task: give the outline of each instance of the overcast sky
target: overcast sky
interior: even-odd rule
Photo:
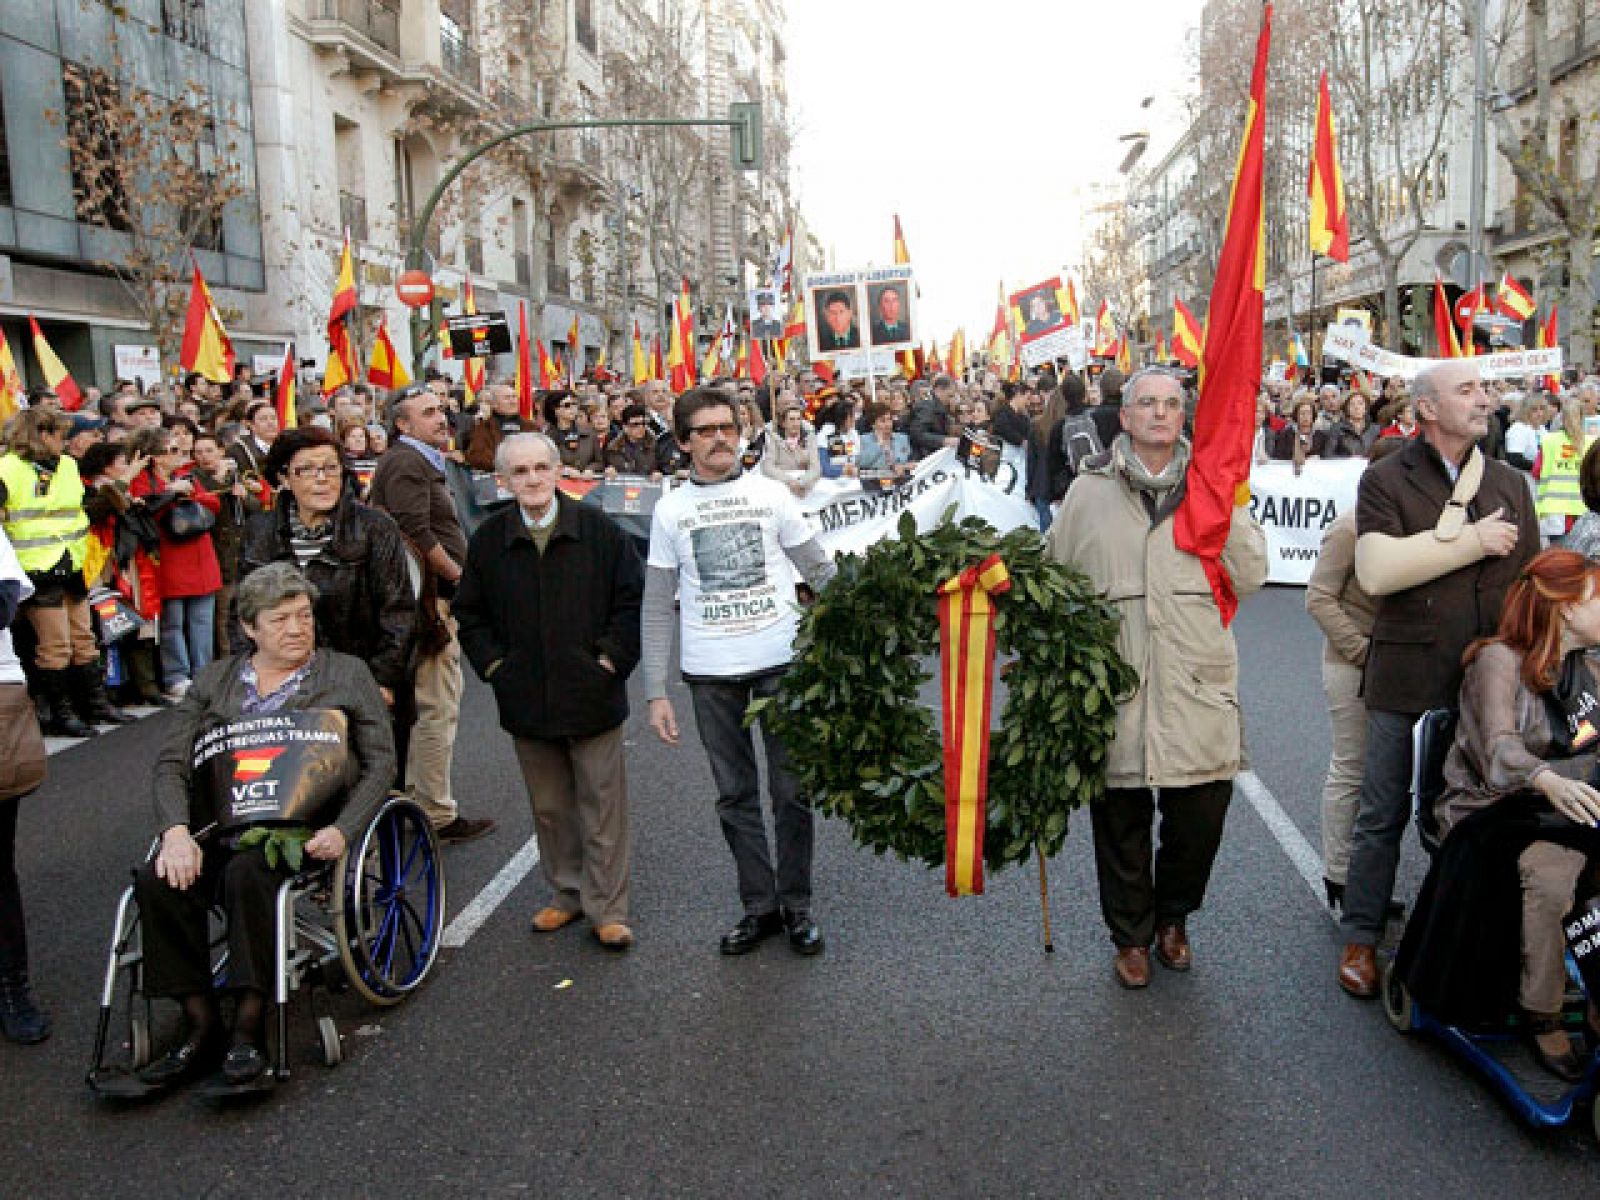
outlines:
[[[893,214],[899,213],[921,291],[918,323],[923,333],[945,340],[964,323],[970,349],[982,343],[993,323],[998,282],[1012,289],[1056,274],[1077,251],[1075,189],[1095,181],[1114,181],[1126,146],[1117,139],[1148,124],[1141,100],[1186,92],[1190,70],[1186,48],[1194,36],[1203,0],[1116,0],[1108,4],[1046,3],[1041,0],[941,0],[791,0],[788,6],[789,83],[799,131],[794,161],[800,208],[840,270],[891,262]]]

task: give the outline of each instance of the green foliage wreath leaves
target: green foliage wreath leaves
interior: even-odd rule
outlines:
[[[998,599],[996,662],[1005,663],[1006,702],[990,748],[985,864],[989,871],[1027,862],[1037,847],[1048,857],[1061,850],[1071,810],[1101,795],[1118,700],[1133,693],[1137,675],[1116,651],[1118,616],[1082,575],[1049,559],[1038,533],[1021,528],[1003,536],[975,517],[918,535],[909,514],[902,518],[899,538],[840,559],[838,574],[802,619],[794,660],[778,696],[753,704],[748,718],[765,720],[785,743],[793,768],[820,810],[846,821],[858,843],[933,867],[944,864],[945,818],[941,740],[935,717],[917,699],[938,663],[937,587],[957,572],[997,552],[1007,565],[1013,589]]]

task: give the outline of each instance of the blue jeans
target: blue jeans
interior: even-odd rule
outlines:
[[[212,661],[214,644],[215,594],[205,596],[166,599],[162,603],[160,618],[160,636],[163,686],[167,688],[189,680]]]

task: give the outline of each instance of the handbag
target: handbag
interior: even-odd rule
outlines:
[[[193,540],[210,531],[215,524],[215,515],[197,500],[189,497],[181,497],[160,509],[158,519],[164,532],[175,541],[184,542]]]
[[[96,623],[100,644],[104,647],[109,647],[123,638],[137,631],[142,623],[139,614],[117,590],[103,586],[98,586],[89,590],[88,602]]]

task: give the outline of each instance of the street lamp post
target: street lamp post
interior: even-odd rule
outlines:
[[[757,103],[734,102],[727,118],[633,118],[538,122],[516,126],[472,148],[451,166],[435,186],[411,226],[407,259],[407,269],[424,269],[427,234],[437,207],[445,192],[468,166],[488,152],[509,141],[534,134],[560,130],[635,127],[729,127],[732,131],[732,164],[736,169],[753,170],[759,167],[762,142],[761,108]],[[419,379],[423,372],[423,359],[429,320],[419,308],[412,313],[411,328],[414,373]]]

